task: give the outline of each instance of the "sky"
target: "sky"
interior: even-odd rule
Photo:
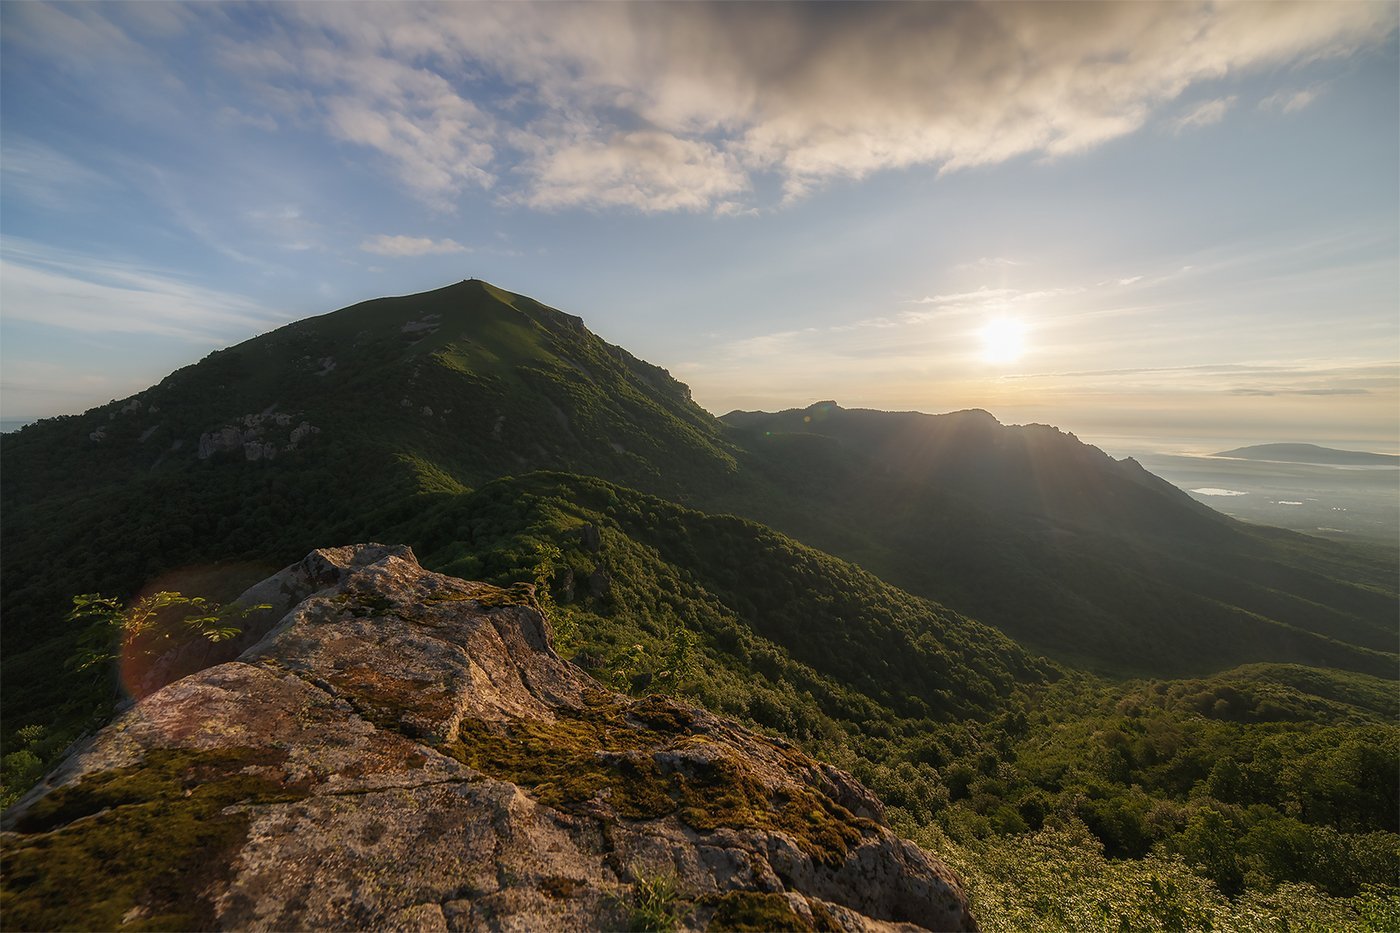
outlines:
[[[10,420],[76,412],[141,390],[177,367],[287,322],[382,295],[409,294],[475,276],[581,316],[597,335],[673,372],[709,411],[789,408],[831,398],[846,406],[937,412],[984,407],[1007,423],[1048,422],[1086,437],[1218,437],[1234,441],[1307,441],[1394,451],[1400,446],[1400,61],[1396,3],[858,4],[60,4],[0,3],[0,415]]]

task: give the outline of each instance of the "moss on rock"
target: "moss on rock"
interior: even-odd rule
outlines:
[[[723,828],[772,830],[787,834],[814,861],[834,867],[843,864],[851,847],[858,844],[870,821],[858,818],[816,789],[796,784],[768,787],[749,764],[717,745],[711,746],[695,728],[695,712],[663,698],[651,697],[567,711],[551,722],[537,720],[508,722],[463,721],[458,739],[441,750],[485,774],[525,786],[539,802],[559,809],[578,810],[593,801],[604,803],[623,818],[641,820],[673,815],[699,832]],[[715,755],[685,754],[698,746],[713,747]]]
[[[150,751],[141,765],[91,774],[76,784],[58,789],[32,807],[3,840],[4,878],[0,891],[0,909],[8,929],[192,930],[209,928],[215,921],[206,893],[212,883],[228,875],[230,860],[246,837],[249,815],[226,809],[235,803],[289,800],[305,796],[304,787],[281,780],[280,767],[286,756],[267,749],[232,748],[215,750],[163,749]]]
[[[776,931],[797,931],[801,933],[810,933],[817,928],[793,910],[787,898],[783,894],[749,891],[733,891],[707,898],[706,902],[715,904],[707,929],[727,933],[772,933]]]

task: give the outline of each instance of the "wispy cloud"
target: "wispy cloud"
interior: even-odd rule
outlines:
[[[1272,110],[1284,113],[1294,113],[1307,107],[1321,95],[1322,89],[1319,85],[1297,90],[1291,90],[1278,92],[1260,101],[1259,108],[1265,110]]]
[[[1381,394],[1394,397],[1400,385],[1400,364],[1323,359],[1298,359],[1242,363],[1224,363],[1094,370],[1049,371],[1006,375],[1005,380],[1061,389],[1073,386],[1075,391],[1152,393],[1164,398],[1185,393],[1193,395],[1223,395],[1241,398],[1308,397],[1355,397]]]
[[[197,286],[174,273],[52,249],[24,240],[6,238],[0,242],[0,301],[6,318],[88,333],[158,334],[206,343],[251,335],[285,318],[244,297]]]
[[[1025,265],[1024,261],[1002,256],[993,256],[989,257],[982,257],[974,261],[962,263],[953,267],[955,271],[965,272],[970,271],[986,271],[994,269],[1001,269]]]
[[[1233,106],[1236,98],[1233,96],[1201,102],[1172,121],[1173,131],[1179,133],[1188,130],[1220,123],[1229,109]]]
[[[0,154],[0,166],[4,166],[0,177],[7,195],[15,195],[48,210],[79,211],[87,209],[95,192],[110,191],[119,186],[111,177],[51,147],[33,140],[7,135]]]
[[[469,248],[451,239],[436,240],[426,237],[414,237],[403,235],[379,235],[361,242],[360,249],[365,252],[392,257],[399,257],[472,252]]]
[[[1277,389],[1266,389],[1242,387],[1229,390],[1229,394],[1238,396],[1259,397],[1272,397],[1282,395],[1321,396],[1355,396],[1372,394],[1370,389],[1354,388]]]
[[[1012,287],[993,288],[984,286],[972,291],[928,296],[912,299],[908,303],[924,306],[924,310],[903,312],[901,316],[906,323],[919,323],[938,315],[975,313],[982,314],[1013,311],[1018,308],[1025,308],[1085,291],[1084,286],[1072,286],[1036,289],[1024,289]]]

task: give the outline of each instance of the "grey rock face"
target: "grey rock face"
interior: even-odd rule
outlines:
[[[199,442],[198,459],[205,460],[220,452],[227,452],[242,449],[244,442],[244,432],[237,427],[227,426],[215,432],[207,432],[201,435]]]
[[[199,460],[206,460],[218,454],[242,450],[246,461],[272,460],[280,449],[293,450],[322,429],[304,421],[286,433],[287,445],[279,447],[277,439],[284,435],[275,428],[285,428],[292,423],[292,414],[278,412],[274,405],[264,412],[244,415],[240,420],[242,428],[231,425],[200,435],[197,455]]]
[[[975,930],[959,881],[940,861],[885,828],[879,802],[850,776],[777,741],[669,699],[612,694],[554,652],[547,623],[527,588],[505,591],[424,571],[407,547],[360,546],[319,550],[249,590],[239,601],[274,607],[244,635],[241,655],[175,681],[150,695],[85,744],[3,818],[8,926],[113,928],[136,919],[184,928],[273,929],[593,930],[627,928],[637,887],[662,876],[675,881],[675,912],[683,929],[705,929],[760,915],[776,929]],[[78,852],[104,844],[109,852],[97,876],[67,887],[57,881]],[[127,831],[131,856],[111,841]]]

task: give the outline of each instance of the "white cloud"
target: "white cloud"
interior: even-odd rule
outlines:
[[[243,297],[193,285],[173,273],[51,249],[25,240],[6,238],[0,244],[0,303],[7,318],[89,333],[157,334],[206,343],[246,336],[283,321],[280,316]]]
[[[81,211],[88,207],[94,192],[118,187],[110,177],[50,147],[32,140],[10,136],[5,141],[0,156],[4,189],[48,210]]]
[[[1275,110],[1284,113],[1294,113],[1307,107],[1322,94],[1322,88],[1315,86],[1297,90],[1291,90],[1278,92],[1262,100],[1259,104],[1259,108],[1265,110]]]
[[[738,209],[730,198],[748,188],[747,177],[733,158],[709,144],[654,131],[617,134],[605,140],[586,140],[560,147],[542,139],[532,144],[538,154],[526,160],[522,170],[532,181],[520,199],[534,208],[551,209],[566,207],[629,207],[645,212],[674,211],[705,211],[724,204],[726,214]]]
[[[1021,293],[1015,288],[998,288],[994,289],[984,286],[972,292],[933,295],[911,300],[916,304],[928,304],[942,306],[954,306],[979,305],[1007,300],[1015,297]]]
[[[835,181],[913,165],[953,171],[1023,156],[1066,157],[1131,133],[1176,108],[1190,88],[1248,73],[1353,53],[1385,42],[1397,27],[1394,3],[1162,3],[1066,4],[1009,2],[976,4],[317,4],[269,6],[263,16],[234,23],[219,6],[192,6],[158,24],[165,34],[195,17],[214,36],[207,60],[238,75],[270,112],[248,113],[248,94],[238,95],[238,114],[255,124],[320,127],[354,159],[364,154],[421,202],[448,211],[470,190],[490,190],[504,201],[546,211],[577,207],[742,214],[774,185],[789,202]],[[119,5],[49,8],[23,3],[6,22],[9,39],[40,46],[65,63],[105,44],[95,61],[138,55],[153,30]],[[1235,98],[1224,96],[1197,105],[1173,121],[1178,130],[1224,120]],[[1270,105],[1288,112],[1308,104],[1310,90]]]
[[[950,170],[1031,154],[1063,157],[1135,131],[1194,84],[1244,70],[1354,51],[1394,29],[1395,10],[1384,4],[1223,5],[1187,4],[1064,5],[995,3],[982,5],[920,4],[835,6],[788,4],[473,5],[468,7],[301,7],[297,11],[362,56],[414,61],[447,74],[467,70],[498,78],[520,94],[495,105],[496,116],[522,126],[531,142],[518,166],[525,185],[515,198],[534,207],[626,206],[644,210],[698,210],[733,204],[760,174],[776,174],[790,200],[839,178],[859,178],[884,169],[923,164]],[[1191,126],[1222,119],[1231,101],[1222,99],[1194,113]],[[509,143],[495,142],[493,154],[510,162]],[[478,84],[461,91],[479,104]]]
[[[1085,291],[1083,286],[1064,287],[1029,290],[1008,287],[992,288],[984,286],[969,292],[933,295],[911,300],[907,303],[927,306],[927,310],[902,312],[901,319],[907,323],[920,323],[938,316],[953,314],[984,313],[998,312],[1021,306],[1034,306],[1045,301]]]
[[[1232,96],[1202,102],[1192,108],[1172,121],[1172,127],[1174,131],[1179,133],[1189,129],[1216,124],[1222,121],[1226,113],[1233,105],[1236,98]]]
[[[954,271],[964,272],[971,271],[985,271],[1025,265],[1025,261],[1013,259],[1008,257],[994,256],[992,257],[981,257],[975,261],[962,263],[953,267]]]
[[[451,239],[436,240],[425,237],[413,237],[402,235],[378,235],[364,241],[359,247],[362,251],[379,255],[397,257],[439,254],[466,253],[472,250]]]

